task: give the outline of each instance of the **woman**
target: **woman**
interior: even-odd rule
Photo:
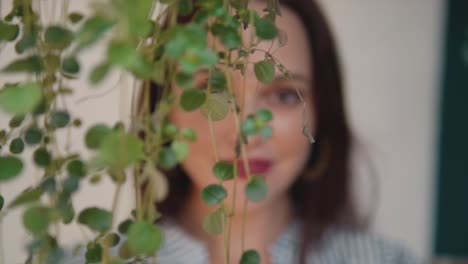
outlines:
[[[274,115],[271,124],[274,134],[267,140],[259,136],[249,137],[246,147],[251,172],[264,175],[269,191],[267,197],[260,202],[249,202],[243,216],[244,187],[248,184],[240,162],[235,202],[234,215],[231,219],[230,263],[238,263],[244,249],[256,249],[260,254],[262,263],[314,263],[321,264],[356,263],[420,263],[399,246],[381,239],[364,231],[351,199],[350,190],[350,149],[352,145],[352,137],[345,114],[342,83],[337,54],[330,30],[324,17],[316,3],[310,0],[280,0],[282,15],[275,20],[278,28],[287,31],[288,41],[284,47],[277,47],[278,43],[267,42],[260,44],[259,50],[272,50],[276,59],[297,77],[290,80],[278,78],[271,84],[257,86],[257,81],[251,64],[246,70],[245,83],[238,71],[232,73],[234,92],[241,104],[242,118],[266,106]],[[212,174],[212,167],[217,159],[232,161],[236,154],[236,130],[234,117],[231,112],[223,121],[212,122],[215,142],[211,142],[208,120],[198,111],[186,112],[174,106],[168,119],[179,127],[191,127],[197,132],[197,140],[190,145],[190,154],[182,164],[171,171],[167,171],[170,187],[168,199],[156,205],[163,216],[162,222],[165,232],[165,245],[158,254],[159,263],[224,263],[223,237],[208,235],[202,228],[203,217],[214,209],[203,202],[200,193],[204,187],[218,181]],[[250,1],[249,6],[261,14],[266,5],[266,1]],[[313,145],[302,133],[305,122],[316,141]],[[227,202],[232,200],[233,181],[228,181],[224,186],[228,192]],[[245,248],[241,247],[242,217],[246,218],[245,233]],[[201,87],[207,77],[207,72],[198,72],[195,77]],[[250,56],[250,63],[264,59],[264,53],[256,52]],[[158,87],[153,86],[153,105],[157,104]],[[174,84],[174,92],[180,96],[181,90]],[[248,28],[243,37],[248,40],[250,32]],[[297,94],[298,90],[303,100]]]

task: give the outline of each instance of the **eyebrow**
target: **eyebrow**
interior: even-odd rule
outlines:
[[[306,83],[311,81],[310,78],[305,75],[298,73],[291,73],[289,78],[284,74],[277,74],[274,79],[273,82],[275,81],[294,80],[305,82],[307,82]],[[209,70],[205,68],[201,69],[200,68],[199,73],[209,74]]]
[[[306,82],[310,82],[310,78],[302,74],[294,73],[293,73],[289,75],[289,78],[284,74],[279,75],[275,76],[274,81],[292,80],[296,80]]]

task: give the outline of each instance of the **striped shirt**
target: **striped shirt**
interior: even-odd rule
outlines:
[[[397,243],[386,240],[374,234],[360,231],[355,231],[343,228],[336,227],[330,229],[325,233],[317,250],[312,251],[306,256],[306,264],[423,264],[423,261],[418,259],[414,256],[406,249]],[[209,258],[207,250],[203,243],[185,232],[182,228],[171,222],[166,222],[161,225],[164,235],[164,240],[162,248],[157,252],[157,264],[209,264]],[[270,249],[272,264],[291,264],[298,263],[298,252],[301,226],[299,221],[295,219],[280,236]],[[84,252],[77,257],[69,259],[63,263],[70,264],[85,263],[84,256]]]
[[[307,255],[306,264],[422,264],[423,262],[415,257],[406,249],[397,243],[385,240],[374,234],[342,228],[330,228],[324,235],[321,244],[318,249]],[[204,244],[187,234],[181,228],[174,224],[165,224],[164,229],[166,242],[158,254],[158,264],[205,264],[209,263],[209,257]],[[270,250],[272,264],[289,264],[298,263],[298,255],[300,232],[300,222],[296,220],[291,223],[275,242]]]

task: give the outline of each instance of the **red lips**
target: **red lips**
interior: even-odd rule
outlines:
[[[248,162],[251,174],[264,174],[270,170],[273,164],[271,161],[263,159],[249,159]],[[246,172],[244,167],[244,163],[242,159],[239,159],[237,163],[238,165],[238,176],[243,179],[247,178]]]

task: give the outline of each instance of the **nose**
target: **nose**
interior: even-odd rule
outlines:
[[[242,123],[250,114],[254,115],[258,110],[261,106],[260,103],[259,96],[256,85],[252,85],[250,86],[246,86],[245,89],[238,89],[238,94],[236,94],[237,103],[239,104],[240,114],[240,126]],[[255,148],[264,141],[258,132],[257,134],[253,135],[249,135],[247,139],[247,148],[250,149]]]

